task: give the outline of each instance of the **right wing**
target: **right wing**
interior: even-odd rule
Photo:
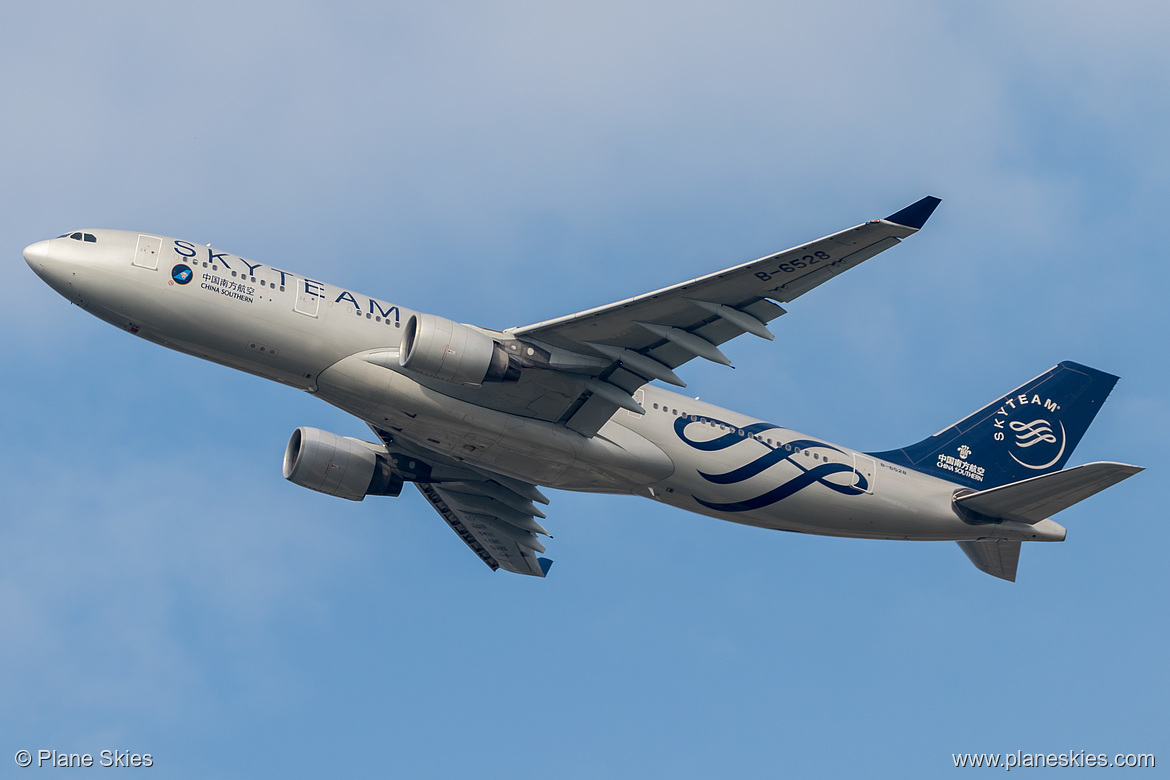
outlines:
[[[536,535],[550,536],[538,520],[546,517],[535,503],[548,505],[549,500],[535,485],[464,464],[437,453],[429,452],[406,442],[396,440],[391,433],[375,426],[370,426],[381,441],[395,468],[405,480],[411,481],[464,542],[494,571],[501,568],[514,573],[544,577],[552,564],[551,559],[535,557],[546,550]]]
[[[536,517],[526,511],[519,511],[494,496],[488,491],[499,484],[486,480],[446,483],[416,483],[417,488],[465,543],[493,570],[503,569],[514,573],[544,577],[553,562],[549,559],[536,557],[536,553],[545,551],[545,546],[536,538],[536,533],[548,534],[536,521]]]

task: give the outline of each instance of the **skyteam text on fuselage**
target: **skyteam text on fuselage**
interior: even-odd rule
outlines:
[[[686,386],[675,370],[696,357],[729,365],[719,345],[745,333],[772,341],[768,323],[785,313],[782,305],[918,232],[940,201],[928,196],[899,212],[760,259],[624,301],[532,325],[499,331],[458,323],[191,242],[136,232],[87,229],[32,244],[23,251],[27,263],[50,286],[91,314],[156,343],[308,391],[367,422],[378,440],[368,442],[302,426],[293,432],[284,456],[284,476],[298,485],[354,501],[369,495],[395,496],[411,481],[467,545],[491,568],[544,577],[551,561],[542,557],[546,498],[537,486],[641,496],[711,517],[772,529],[857,538],[956,541],[978,569],[1014,581],[1022,541],[1063,541],[1066,532],[1050,516],[1138,472],[1138,467],[1108,461],[1063,468],[1118,378],[1077,363],[1063,362],[939,433],[900,449],[867,454],[669,391],[650,382]]]

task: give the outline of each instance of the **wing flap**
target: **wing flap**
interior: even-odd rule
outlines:
[[[593,393],[571,412],[564,423],[568,428],[591,438],[613,415],[620,407],[611,400],[598,393]],[[639,387],[645,384],[645,379],[620,366],[604,379],[609,384],[630,395],[631,400]]]

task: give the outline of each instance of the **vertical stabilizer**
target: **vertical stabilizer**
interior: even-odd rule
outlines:
[[[1057,471],[1062,469],[1119,378],[1077,363],[1065,361],[944,430],[915,444],[896,450],[872,454],[878,458],[979,490],[995,487]]]

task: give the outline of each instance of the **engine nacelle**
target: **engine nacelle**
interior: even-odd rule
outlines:
[[[360,502],[367,495],[399,496],[405,481],[392,466],[386,456],[377,452],[374,445],[314,428],[300,427],[294,431],[287,446],[283,466],[283,477],[296,484],[320,492]]]
[[[447,382],[468,385],[479,385],[485,382],[502,382],[517,381],[521,367],[519,361],[509,355],[499,343],[483,332],[435,315],[417,313],[410,316],[406,321],[399,353],[399,365],[404,369]]]

